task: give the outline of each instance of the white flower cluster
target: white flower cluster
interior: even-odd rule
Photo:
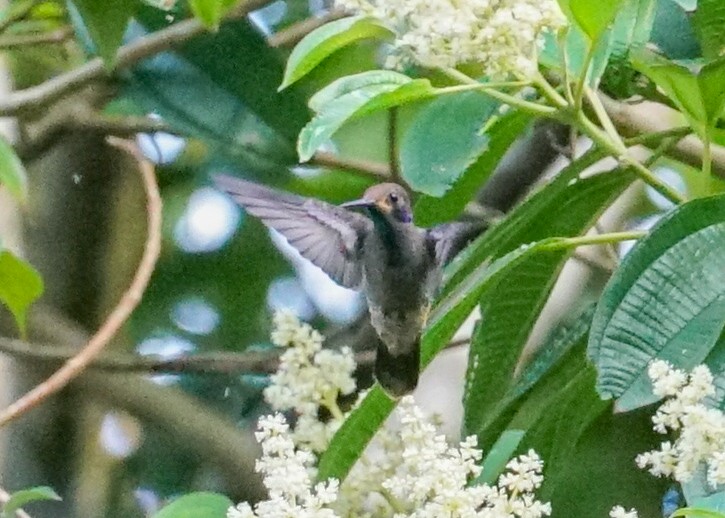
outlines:
[[[495,485],[469,483],[482,472],[478,464],[482,457],[475,436],[468,437],[457,447],[449,445],[434,423],[416,406],[412,396],[403,397],[398,407],[399,429],[387,427],[379,431],[375,441],[377,451],[369,451],[362,456],[342,486],[335,479],[314,485],[316,453],[328,445],[331,432],[343,422],[344,416],[335,402],[338,395],[353,392],[355,385],[352,376],[354,361],[350,352],[335,353],[321,349],[322,336],[291,314],[282,312],[275,315],[275,329],[271,338],[276,345],[289,348],[282,354],[279,371],[272,377],[273,383],[264,394],[276,410],[296,410],[299,415],[293,431],[281,414],[261,418],[256,436],[262,447],[262,456],[255,469],[263,475],[269,498],[252,506],[244,502],[228,510],[227,518],[283,518],[287,517],[316,518],[359,517],[402,518],[472,517],[491,518],[539,518],[551,514],[550,504],[537,501],[533,492],[542,484],[542,462],[533,451],[510,461]],[[334,417],[326,424],[318,420],[319,407],[328,408]]]
[[[556,30],[565,24],[566,20],[556,0],[336,0],[336,5],[351,12],[369,15],[380,19],[396,33],[394,66],[405,61],[406,55],[424,66],[449,68],[462,64],[475,64],[483,67],[483,74],[494,80],[505,79],[511,76],[522,78],[530,77],[537,70],[537,53],[543,33],[548,30]]]
[[[277,372],[271,376],[271,385],[264,390],[265,400],[277,411],[294,410],[298,415],[294,431],[294,440],[296,445],[318,452],[326,449],[330,439],[343,420],[343,416],[337,405],[337,396],[351,394],[356,387],[353,375],[355,364],[352,352],[348,347],[337,351],[322,348],[323,336],[307,324],[302,322],[290,311],[278,311],[274,317],[274,330],[271,337],[274,344],[288,349],[280,356],[280,364]],[[326,408],[335,417],[327,422],[320,422],[318,416],[320,407]]]
[[[541,472],[543,463],[533,451],[509,461],[506,472],[500,476],[497,485],[491,486],[485,484],[469,485],[470,480],[478,476],[481,470],[477,463],[482,457],[474,436],[467,437],[458,447],[449,446],[444,438],[416,405],[412,396],[405,396],[397,408],[400,419],[400,431],[385,429],[379,432],[380,458],[374,461],[364,458],[357,464],[342,487],[336,507],[342,515],[403,518],[466,517],[499,518],[537,518],[551,514],[550,504],[537,501],[533,493],[543,482]]]
[[[613,507],[609,514],[610,518],[638,518],[638,512],[633,508],[628,511],[622,506],[617,505]]]
[[[227,518],[279,518],[286,517],[315,518],[336,518],[337,516],[328,506],[337,499],[338,485],[336,479],[325,483],[318,483],[312,490],[313,465],[316,457],[309,451],[296,449],[283,415],[278,414],[261,418],[259,424],[260,430],[255,434],[262,447],[262,457],[256,462],[256,471],[264,475],[264,484],[269,494],[268,500],[260,502],[253,509],[246,501],[228,509]]]
[[[691,480],[699,466],[706,466],[708,483],[714,487],[725,483],[725,414],[718,409],[707,407],[703,401],[708,397],[716,394],[712,375],[705,365],[696,366],[689,375],[661,360],[651,363],[648,373],[653,383],[653,391],[655,395],[668,398],[659,408],[652,419],[655,431],[662,434],[673,432],[677,433],[677,438],[674,442],[666,441],[661,444],[660,449],[637,455],[636,462],[640,468],[648,468],[649,472],[656,476],[670,476],[680,483]]]

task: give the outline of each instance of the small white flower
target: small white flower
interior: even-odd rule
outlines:
[[[633,508],[628,511],[627,512],[623,506],[617,505],[612,508],[609,514],[610,518],[638,518],[637,511]]]
[[[637,465],[658,477],[671,477],[680,482],[687,482],[691,479],[700,466],[704,465],[707,470],[708,483],[714,487],[725,482],[725,469],[722,464],[725,457],[725,414],[718,409],[708,408],[703,401],[716,393],[712,375],[705,365],[696,366],[689,375],[681,370],[675,369],[665,361],[655,361],[649,366],[648,373],[653,383],[653,392],[657,395],[669,398],[660,407],[652,418],[654,430],[661,434],[676,432],[677,436],[675,442],[665,441],[660,445],[660,449],[640,454],[636,459]]]
[[[355,363],[352,351],[346,347],[336,351],[322,348],[323,336],[309,325],[301,322],[294,314],[286,310],[276,312],[274,319],[275,328],[272,333],[272,340],[277,346],[287,348],[280,358],[280,364],[277,372],[271,376],[271,384],[264,391],[265,399],[274,410],[283,411],[294,410],[298,415],[298,422],[294,435],[296,445],[318,452],[324,451],[332,436],[341,423],[340,415],[327,423],[319,422],[319,409],[323,407],[334,413],[341,414],[336,402],[339,395],[345,395],[353,393],[356,387],[353,375]]]
[[[393,57],[389,63],[399,66],[412,59],[427,67],[454,67],[460,64],[476,64],[483,66],[483,74],[494,80],[507,78],[512,75],[516,77],[529,77],[537,71],[537,54],[544,31],[561,28],[567,22],[555,0],[336,0],[337,5],[351,12],[369,15],[380,19],[397,34]]]

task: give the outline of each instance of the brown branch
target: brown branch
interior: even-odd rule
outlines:
[[[599,92],[600,98],[608,114],[614,123],[618,131],[624,136],[644,139],[641,135],[652,133],[661,133],[665,134],[669,132],[680,133],[682,116],[676,111],[662,104],[648,101],[632,104],[615,100]],[[704,147],[702,141],[694,135],[688,135],[677,142],[669,151],[669,155],[678,160],[697,168],[701,167],[702,156]],[[713,173],[725,179],[725,147],[712,143],[712,165]]]
[[[12,116],[27,110],[40,108],[84,86],[90,82],[108,75],[101,58],[94,58],[83,65],[35,86],[13,92],[0,99],[0,116]],[[115,70],[123,69],[157,53],[167,50],[205,32],[206,28],[201,22],[194,18],[179,22],[141,38],[119,48],[116,58]],[[238,18],[269,3],[272,0],[247,0],[231,13],[228,18]]]
[[[4,504],[8,502],[12,495],[0,487],[0,503]],[[19,518],[33,518],[27,513],[21,509],[17,509],[15,515]]]
[[[339,168],[361,173],[375,178],[378,180],[389,180],[391,175],[389,166],[383,163],[357,159],[343,158],[328,152],[317,152],[308,163],[311,165],[334,168]]]
[[[59,44],[64,42],[73,35],[73,29],[70,27],[65,27],[49,32],[41,32],[22,34],[8,35],[0,38],[0,50],[7,50],[16,49],[22,47],[49,44]]]
[[[327,23],[344,17],[346,14],[344,10],[334,9],[321,16],[314,16],[293,24],[286,28],[270,36],[267,40],[269,46],[275,48],[292,46],[296,44],[308,34],[314,30]]]
[[[148,235],[141,260],[130,286],[117,305],[96,333],[79,352],[48,378],[7,408],[0,416],[0,426],[4,425],[38,405],[54,393],[58,391],[81,373],[94,359],[114,336],[140,301],[154,269],[161,248],[161,201],[153,167],[149,162],[144,159],[134,144],[118,139],[109,140],[111,144],[124,150],[135,158],[139,167],[147,197],[147,205]]]
[[[203,353],[172,358],[163,358],[152,356],[141,356],[129,354],[103,354],[97,357],[88,365],[89,369],[119,372],[204,374],[239,374],[243,373],[268,374],[276,372],[279,366],[279,356],[283,351],[278,349],[266,351],[248,351],[236,353]],[[0,352],[21,360],[54,364],[66,361],[74,357],[79,352],[77,348],[25,342],[20,340],[0,336]],[[355,354],[356,365],[371,365],[375,359],[372,351],[363,351]]]
[[[249,351],[234,353],[225,353],[219,352],[198,354],[173,358],[161,358],[153,356],[141,356],[129,354],[119,354],[105,353],[95,358],[86,368],[90,369],[117,372],[192,374],[270,374],[276,372],[279,366],[279,357],[283,350],[276,349],[265,351]],[[15,359],[36,363],[39,362],[55,364],[64,362],[74,357],[78,352],[77,348],[27,342],[6,337],[0,337],[0,352],[10,355]],[[374,361],[374,352],[370,350],[355,352],[355,363],[359,366],[370,366]],[[451,341],[446,348],[468,344],[469,338]]]

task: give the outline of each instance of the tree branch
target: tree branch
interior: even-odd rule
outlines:
[[[76,377],[90,364],[117,332],[138,304],[149,281],[160,253],[161,241],[161,200],[157,185],[153,166],[141,156],[140,152],[132,143],[116,139],[111,143],[132,155],[137,161],[147,195],[147,206],[148,235],[141,261],[129,288],[106,320],[96,333],[79,352],[48,378],[7,408],[0,416],[0,426],[6,424],[41,403],[52,394],[58,391]]]
[[[73,35],[73,29],[70,27],[64,27],[50,32],[38,32],[23,34],[17,34],[0,37],[0,50],[5,50],[16,49],[20,47],[49,44],[58,44],[64,42]]]
[[[390,180],[391,174],[389,166],[383,163],[357,159],[343,158],[328,152],[317,152],[309,162],[309,164],[318,166],[344,169],[365,174],[373,177],[379,180]]]
[[[0,100],[0,116],[13,116],[28,110],[41,108],[71,92],[76,90],[97,79],[106,77],[107,73],[101,58],[94,58],[83,65],[51,79],[36,86],[13,92]],[[167,50],[205,32],[206,28],[201,22],[194,18],[182,21],[138,39],[120,48],[117,53],[115,70],[123,69],[157,53]],[[269,3],[272,0],[247,0],[231,13],[228,19],[241,17]]]
[[[292,46],[296,44],[308,34],[314,30],[327,23],[341,18],[346,15],[345,11],[340,9],[334,9],[321,16],[313,16],[295,23],[284,29],[270,36],[267,40],[269,46],[275,48]]]
[[[635,104],[631,104],[615,100],[599,92],[599,96],[606,111],[614,123],[619,133],[626,137],[640,137],[644,134],[655,133],[662,133],[665,137],[670,131],[678,133],[681,131],[681,115],[676,111],[662,104],[648,101]],[[704,148],[702,141],[694,135],[688,135],[683,138],[670,149],[668,154],[678,160],[697,168],[701,167],[702,156]],[[725,147],[714,144],[710,147],[712,151],[712,171],[719,176],[725,179]]]

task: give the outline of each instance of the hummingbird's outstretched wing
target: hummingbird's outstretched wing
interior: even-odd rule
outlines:
[[[212,178],[218,187],[232,196],[248,213],[260,218],[264,224],[282,234],[293,247],[304,257],[320,268],[337,283],[348,288],[358,288],[362,279],[362,265],[360,260],[363,238],[372,226],[371,221],[361,215],[324,202],[283,192],[225,175],[217,175]]]
[[[445,223],[428,229],[427,234],[429,246],[433,249],[436,263],[440,268],[447,264],[474,239],[482,233],[488,228],[488,221],[480,221],[469,221]]]

